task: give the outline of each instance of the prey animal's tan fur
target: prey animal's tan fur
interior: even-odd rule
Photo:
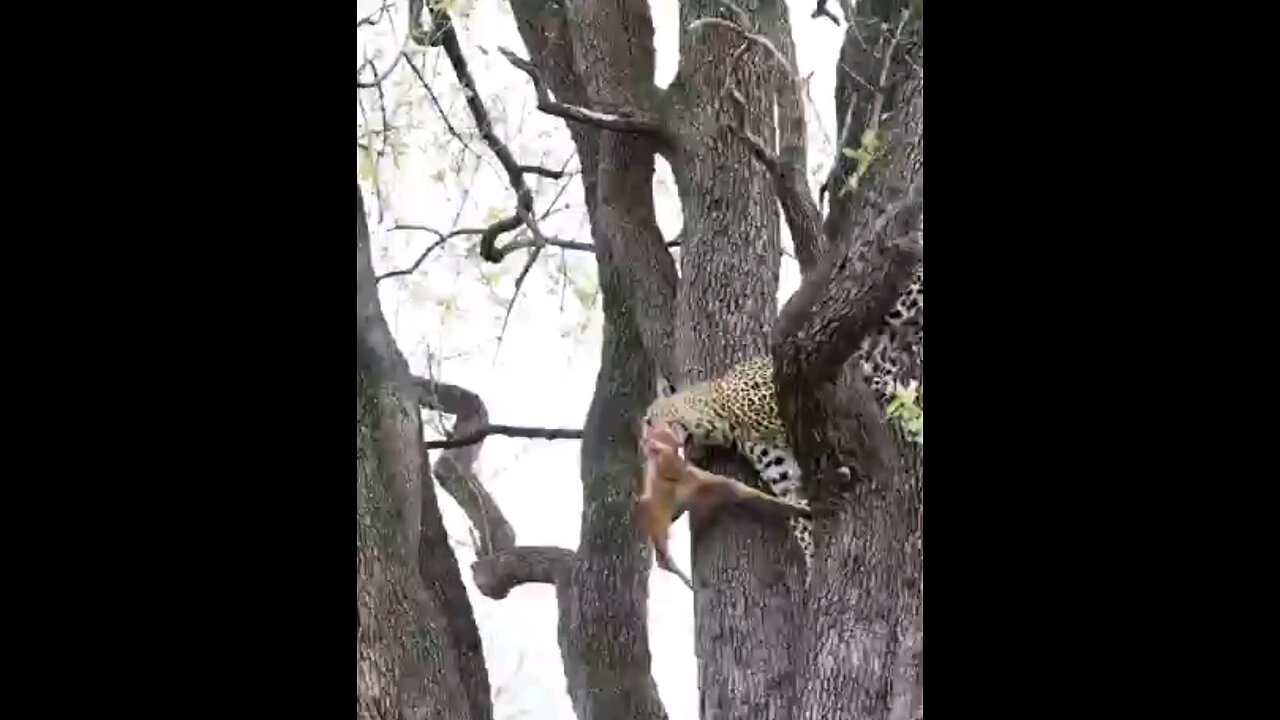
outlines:
[[[706,471],[687,461],[681,453],[685,438],[684,430],[659,422],[644,426],[642,444],[645,461],[639,498],[636,503],[637,523],[654,545],[657,566],[676,575],[692,590],[692,580],[676,566],[668,551],[668,532],[679,510],[687,510],[693,515],[704,516],[725,503],[744,502],[765,512],[786,517],[798,515],[809,516],[808,509],[762,492],[731,478]]]

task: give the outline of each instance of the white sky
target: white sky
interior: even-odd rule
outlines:
[[[528,254],[515,252],[497,267],[464,256],[470,238],[457,238],[431,256],[415,275],[381,283],[381,301],[392,330],[413,371],[467,387],[484,398],[494,423],[577,428],[583,424],[599,366],[600,319],[593,256],[580,252],[547,251],[526,280],[500,347],[496,340],[515,279]],[[444,52],[428,49],[424,76],[474,153],[460,149],[406,63],[401,63],[383,88],[389,105],[405,103],[390,119],[394,125],[413,128],[399,157],[378,163],[382,216],[373,209],[374,272],[407,267],[436,238],[426,232],[388,232],[395,223],[422,224],[442,231],[487,224],[489,211],[510,212],[515,199],[499,166],[475,130]],[[553,587],[525,584],[500,602],[482,597],[470,583],[471,549],[455,546],[479,624],[495,696],[495,717],[504,720],[520,717],[573,720],[556,639],[557,612]],[[458,0],[454,15],[469,66],[501,136],[521,163],[559,168],[574,152],[563,121],[537,113],[532,83],[495,51],[501,45],[527,57],[507,4],[501,0]],[[478,473],[514,527],[518,543],[577,547],[580,523],[579,443],[490,437],[483,446]],[[656,569],[650,576],[650,639],[655,679],[671,720],[695,720],[698,707],[691,593],[676,577]],[[811,77],[808,109],[811,182],[828,168],[834,129],[834,67],[842,31],[826,19],[809,19],[813,2],[791,3],[800,75]],[[381,71],[404,39],[407,0],[400,0],[390,14],[395,24],[358,30],[357,64],[368,51]],[[658,83],[665,87],[674,75],[677,59],[677,0],[651,0],[656,33]],[[575,179],[554,207],[569,206],[541,223],[545,234],[590,243],[580,185]],[[669,240],[681,225],[679,202],[669,168],[659,157],[654,187],[659,223]],[[447,530],[464,543],[469,536],[466,517],[448,495],[438,492]],[[687,519],[672,528],[672,552],[682,568],[690,569]],[[564,183],[528,175],[541,212]],[[794,260],[784,258],[779,299],[784,301],[799,283]],[[380,0],[358,0],[358,19],[376,10]],[[363,94],[365,108],[379,107],[371,89]]]

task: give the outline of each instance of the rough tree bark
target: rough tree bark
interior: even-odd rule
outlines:
[[[890,160],[867,175],[859,190],[845,197],[834,183],[850,170],[842,155],[826,191],[832,208],[824,219],[805,184],[804,124],[787,7],[783,0],[684,0],[680,6],[680,69],[668,92],[653,86],[652,23],[645,0],[510,0],[530,61],[506,55],[532,79],[541,109],[564,118],[578,150],[604,300],[604,344],[596,390],[582,437],[583,523],[578,550],[521,546],[469,471],[475,448],[450,454],[436,475],[486,533],[473,574],[482,593],[499,599],[521,582],[555,583],[559,605],[559,637],[570,695],[579,718],[665,718],[651,675],[646,626],[647,580],[651,559],[631,520],[638,472],[637,423],[659,375],[680,385],[720,373],[738,360],[773,352],[781,408],[804,469],[820,493],[815,573],[806,595],[798,556],[783,523],[731,508],[693,527],[696,635],[703,718],[918,718],[922,711],[922,453],[890,428],[848,355],[886,310],[922,256],[922,23],[901,46],[882,37],[903,37],[902,0],[866,0],[848,29],[839,60],[837,98],[844,147],[871,122],[884,122]],[[651,186],[655,152],[665,154],[675,172],[684,210],[681,278],[657,228]],[[524,223],[537,238],[518,164],[491,130],[479,101],[468,101],[479,128],[509,173],[519,209],[486,234],[491,261],[497,236]],[[779,316],[775,311],[780,248],[776,202],[781,204],[796,246],[804,283]],[[432,44],[444,47],[464,85],[478,98],[444,10],[432,11]],[[445,693],[475,692],[423,660],[385,650],[397,678],[412,673],[454,683]],[[698,461],[712,470],[750,480],[754,472],[731,454],[715,453]],[[450,629],[437,643],[465,655],[470,636]],[[476,425],[486,421],[479,398],[458,396]],[[402,481],[420,478],[421,460],[403,459]],[[852,466],[855,483],[838,483],[835,465]],[[450,584],[426,586],[447,606]],[[852,2],[840,1],[845,17],[852,17]],[[404,519],[402,535],[420,525]]]
[[[358,601],[357,660],[358,718],[484,720],[492,717],[489,689],[474,618],[436,506],[432,482],[423,482],[426,457],[422,451],[419,394],[382,314],[371,265],[370,244],[362,194],[357,186],[357,594]]]
[[[857,371],[845,364],[863,336],[883,317],[923,257],[923,59],[922,20],[913,19],[906,0],[863,1],[848,26],[837,67],[837,103],[842,147],[857,147],[864,130],[876,123],[888,151],[887,159],[851,193],[841,193],[843,178],[854,170],[848,158],[840,156],[824,189],[831,208],[818,234],[818,211],[807,195],[775,173],[775,184],[802,261],[802,287],[783,309],[774,330],[774,353],[780,408],[804,471],[815,491],[817,558],[801,643],[805,664],[799,689],[799,718],[880,718],[907,720],[923,716],[923,451],[886,424]],[[853,467],[853,486],[838,481],[832,470],[844,464]],[[923,378],[923,346],[914,357],[907,357],[916,377]],[[816,250],[801,254],[802,245]]]

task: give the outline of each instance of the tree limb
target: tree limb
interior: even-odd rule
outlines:
[[[531,427],[491,424],[445,440],[429,441],[423,444],[429,449],[447,449],[464,447],[475,444],[491,435],[537,439],[582,439],[583,430],[579,429]]]
[[[829,19],[838,26],[841,24],[839,18],[834,15],[831,11],[826,8],[828,0],[817,0],[816,8],[811,15],[811,18],[815,19],[819,17],[825,17]]]
[[[799,86],[801,81],[793,69],[794,50],[790,37],[782,38],[783,51],[766,38],[729,21],[715,18],[702,18],[690,25],[690,29],[700,25],[716,25],[730,28],[767,48],[777,62],[778,105],[783,143],[783,157],[779,157],[741,124],[746,115],[746,102],[740,91],[732,87],[732,72],[726,79],[724,94],[735,102],[739,109],[739,121],[728,124],[732,134],[746,143],[752,155],[768,172],[776,196],[782,208],[802,271],[811,271],[826,251],[826,243],[822,234],[822,214],[808,191],[804,160],[807,153],[803,108],[800,102]],[[732,55],[731,63],[735,63],[745,48],[745,44]],[[780,28],[785,32],[791,31],[785,14]]]
[[[866,243],[847,252],[840,252],[830,266],[806,279],[783,307],[773,330],[774,357],[791,372],[797,371],[805,377],[804,386],[811,388],[832,381],[867,333],[881,322],[910,281],[912,273],[923,257],[923,245],[915,238],[913,229],[923,211],[923,174],[919,174],[906,196],[894,203],[872,223]]]
[[[747,144],[753,156],[764,168],[769,176],[789,229],[802,272],[812,271],[826,250],[827,244],[822,231],[822,217],[817,205],[809,193],[805,177],[796,173],[793,167],[786,165],[764,145],[762,141],[743,129],[739,123],[733,123],[728,126],[733,133]],[[736,91],[730,94],[741,104],[742,98]]]
[[[603,129],[622,132],[655,134],[661,136],[666,134],[665,126],[658,115],[646,111],[631,109],[624,109],[618,112],[608,113],[559,102],[552,100],[546,84],[534,65],[530,62],[517,56],[505,47],[499,47],[498,51],[514,66],[530,77],[534,84],[538,109],[543,112],[563,119]]]
[[[444,450],[432,466],[432,475],[466,513],[477,538],[475,552],[480,557],[512,548],[515,544],[515,533],[499,507],[473,470],[480,451],[479,441],[489,434],[488,411],[481,398],[475,393],[459,386],[419,377],[414,377],[422,406],[455,415],[457,419],[454,432],[476,437],[470,442],[422,442],[423,452],[442,446]]]
[[[533,195],[524,179],[525,167],[517,162],[507,144],[498,138],[462,51],[450,16],[441,6],[431,8],[433,28],[433,42],[443,48],[465,93],[467,106],[484,140],[505,170],[510,185],[517,195],[517,207],[516,212],[491,224],[481,233],[479,251],[482,258],[489,262],[500,262],[506,254],[495,247],[497,237],[526,224],[537,238],[541,234],[533,217]]]
[[[521,165],[520,170],[527,174],[532,174],[551,179],[563,179],[567,174],[562,170],[554,170],[534,165]]]
[[[492,555],[480,558],[472,564],[473,579],[479,592],[492,599],[503,599],[517,586],[528,583],[555,584],[568,579],[575,556],[575,552],[563,548],[544,546],[520,546],[504,550]]]

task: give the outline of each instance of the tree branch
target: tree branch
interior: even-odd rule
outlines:
[[[363,82],[357,79],[357,89],[366,89],[380,86],[394,71],[403,57],[404,52],[397,52],[392,61],[382,73],[378,73],[376,67],[371,60],[367,60],[357,70],[357,77],[365,67],[372,67],[375,72],[375,76],[373,80],[367,82]],[[407,46],[408,42],[407,36],[404,45]]]
[[[491,435],[549,440],[562,439],[581,439],[583,435],[582,429],[551,428],[489,424],[475,430],[444,440],[425,442],[425,447],[429,449],[449,449],[465,447],[476,444]]]
[[[459,505],[463,509],[475,531],[477,558],[512,548],[515,544],[515,533],[499,507],[475,473],[474,466],[480,451],[480,446],[474,443],[446,448],[431,468],[432,475]],[[488,414],[486,406],[477,394],[462,387],[423,378],[415,377],[420,403],[425,407],[439,410],[456,416],[455,432],[472,433],[488,426]],[[431,443],[423,443],[424,458],[431,447]]]
[[[533,174],[550,179],[563,179],[567,174],[561,170],[553,170],[539,166],[533,165],[521,165],[520,170],[524,173],[529,174]]]
[[[568,579],[575,557],[575,552],[563,548],[544,546],[520,546],[481,558],[472,564],[473,579],[479,592],[492,599],[503,599],[517,586],[528,583],[555,584]]]
[[[422,442],[423,450],[444,449],[432,468],[433,475],[466,513],[478,536],[476,555],[481,557],[513,548],[515,544],[515,534],[496,502],[484,487],[474,471],[482,440],[492,434],[553,439],[581,437],[581,431],[507,426],[489,424],[487,407],[477,394],[463,387],[419,377],[413,378],[422,406],[456,416],[455,437],[444,441]]]
[[[666,129],[659,116],[645,111],[630,109],[624,109],[619,112],[609,113],[554,101],[535,66],[530,62],[517,56],[504,46],[497,49],[510,63],[530,77],[534,84],[538,109],[543,112],[563,119],[603,129],[621,132],[640,133],[649,133],[665,137]]]
[[[467,106],[485,142],[497,158],[505,171],[510,185],[517,195],[516,212],[491,224],[481,233],[479,251],[482,258],[489,262],[500,262],[506,253],[495,248],[497,237],[526,224],[537,239],[541,235],[533,215],[533,196],[524,178],[526,166],[518,163],[507,145],[497,136],[460,46],[451,18],[443,8],[433,6],[431,13],[433,28],[433,42],[443,48],[465,93]]]
[[[414,273],[431,253],[444,244],[447,240],[457,236],[483,233],[484,229],[466,228],[456,229],[446,234],[427,226],[408,224],[400,224],[391,229],[395,231],[409,230],[429,232],[437,236],[437,241],[429,246],[408,268],[390,271],[375,278],[378,282],[393,277],[408,275]]]
[[[825,17],[829,19],[838,26],[841,24],[839,19],[829,10],[826,7],[828,0],[817,0],[817,4],[816,8],[811,15],[811,18],[815,19],[819,17]]]
[[[730,28],[767,48],[777,62],[783,86],[778,93],[787,158],[780,158],[741,124],[747,113],[745,99],[737,89],[732,87],[732,71],[726,79],[724,93],[736,103],[740,111],[738,121],[728,124],[733,135],[746,143],[753,156],[769,174],[775,194],[782,208],[802,271],[809,272],[826,252],[826,244],[822,231],[822,214],[808,191],[804,162],[806,148],[803,110],[800,105],[798,87],[800,82],[787,55],[764,36],[751,32],[736,23],[716,18],[702,18],[691,24],[690,29],[703,25],[714,25]],[[731,62],[736,62],[745,48],[745,44],[733,54]],[[784,42],[785,50],[794,52],[789,41]],[[789,23],[783,26],[789,31]]]
[[[802,272],[812,271],[826,251],[827,245],[822,229],[822,217],[817,205],[809,193],[804,176],[796,174],[793,167],[785,164],[764,145],[762,141],[743,129],[739,123],[733,123],[728,126],[733,134],[747,144],[752,154],[770,176],[775,194],[782,208]],[[742,96],[735,90],[730,94],[740,105],[744,105]]]
[[[865,243],[846,252],[839,253],[830,266],[806,279],[784,306],[773,329],[774,358],[788,369],[779,376],[799,372],[805,379],[803,385],[810,388],[832,381],[868,332],[882,321],[910,281],[912,273],[923,257],[923,247],[914,230],[923,209],[923,176],[921,172],[904,197],[894,203],[872,223]]]

